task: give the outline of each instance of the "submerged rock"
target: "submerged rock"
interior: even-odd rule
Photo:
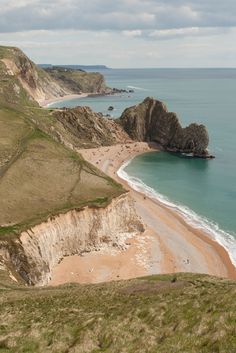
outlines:
[[[194,123],[185,128],[182,127],[176,114],[168,111],[167,107],[160,101],[148,97],[140,104],[126,109],[119,120],[119,122],[127,133],[133,140],[151,142],[156,142],[163,148],[168,151],[186,153],[192,153],[194,157],[208,158],[212,158],[214,157],[209,155],[207,149],[209,142],[209,138],[207,130],[205,126]]]

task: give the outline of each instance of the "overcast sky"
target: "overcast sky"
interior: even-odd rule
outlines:
[[[18,46],[37,63],[70,64],[103,64],[113,67],[236,67],[236,0],[0,0],[0,44]]]

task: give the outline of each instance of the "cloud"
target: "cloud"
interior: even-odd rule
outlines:
[[[50,31],[46,30],[28,31],[17,33],[0,33],[0,44],[20,47],[34,62],[39,63],[68,64],[104,64],[110,67],[223,67],[234,67],[236,60],[236,48],[231,44],[235,42],[236,36],[236,28],[226,29],[224,31],[211,29],[201,29],[199,35],[193,33],[185,36],[171,32],[162,34],[167,39],[149,38],[144,36],[152,32],[142,33],[142,36],[135,37],[122,35],[117,31],[90,31],[72,30]]]
[[[213,36],[228,32],[231,30],[227,28],[214,28],[202,27],[204,28],[196,27],[187,27],[185,28],[178,28],[159,30],[155,30],[148,33],[147,36],[148,37],[152,39],[165,40],[170,39],[174,39],[182,37],[182,38],[186,37],[207,36]]]
[[[85,30],[129,31],[144,30],[159,30],[185,28],[206,27],[228,27],[236,26],[236,4],[235,0],[227,0],[227,7],[225,1],[219,0],[209,0],[147,0],[143,1],[139,0],[121,0],[117,1],[103,0],[1,0],[0,17],[1,15],[0,28],[0,32],[12,32],[32,30],[66,30],[70,29]]]
[[[178,37],[182,37],[189,36],[199,35],[200,31],[199,27],[191,27],[189,28],[183,28],[173,29],[157,30],[150,32],[149,36],[150,38],[161,39],[170,39]]]
[[[138,37],[142,36],[142,31],[140,30],[126,30],[122,31],[122,34],[127,37]]]
[[[124,67],[189,66],[234,66],[236,61],[236,50],[232,45],[236,38],[236,0],[120,0],[116,1],[104,0],[0,0],[0,43],[4,45],[14,45],[23,49],[34,60],[38,62],[67,63],[101,63],[110,66]]]

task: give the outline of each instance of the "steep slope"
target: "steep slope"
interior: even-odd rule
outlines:
[[[122,128],[114,119],[109,119],[105,118],[99,113],[95,113],[88,107],[79,107],[81,106],[71,109],[65,109],[57,111],[53,114],[56,118],[64,126],[66,130],[73,134],[79,143],[76,145],[77,147],[88,148],[100,146],[104,146],[113,145],[119,143],[124,143],[132,141],[126,132]]]
[[[57,82],[43,70],[33,63],[20,49],[12,47],[0,47],[0,51],[1,71],[4,72],[5,76],[11,76],[15,78],[18,82],[18,84],[15,88],[16,93],[20,89],[18,85],[21,85],[27,93],[29,97],[33,98],[35,101],[39,102],[47,99],[51,99],[57,97],[63,96],[72,92],[62,85]],[[5,71],[3,65],[3,63],[5,67]]]
[[[193,153],[194,156],[199,157],[212,157],[208,155],[207,149],[209,142],[209,137],[205,125],[192,124],[185,128],[181,127],[178,117],[175,113],[168,112],[167,107],[160,101],[148,97],[140,104],[126,109],[123,113],[119,121],[121,125],[131,138],[138,141],[152,141],[157,143],[166,150],[176,152]]]
[[[115,199],[108,203],[103,196],[92,202],[90,207],[78,208],[49,218],[44,222],[20,233],[18,237],[12,242],[4,242],[0,240],[0,257],[5,265],[11,265],[13,275],[17,274],[21,276],[27,284],[34,285],[45,285],[50,281],[53,268],[66,256],[83,254],[84,252],[99,251],[105,244],[112,249],[117,248],[121,249],[126,247],[126,240],[131,237],[144,231],[144,227],[134,211],[133,202],[126,193]],[[86,188],[85,182],[82,186]],[[84,177],[88,177],[85,173]]]
[[[236,345],[235,323],[236,304],[235,300],[236,288],[236,283],[211,277],[191,274],[180,274],[176,276],[157,276],[127,281],[112,282],[96,285],[70,285],[53,288],[30,289],[17,286],[13,283],[0,281],[0,314],[2,319],[0,329],[0,348],[1,352],[18,353],[60,353],[64,352],[87,353],[98,352],[121,353],[184,353],[216,353],[234,353]]]

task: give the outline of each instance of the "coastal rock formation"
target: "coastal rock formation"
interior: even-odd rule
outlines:
[[[114,119],[104,118],[102,114],[93,112],[89,107],[82,107],[78,106],[78,107],[71,109],[64,108],[63,110],[59,110],[54,112],[54,116],[62,123],[66,131],[70,132],[70,134],[74,135],[78,143],[77,147],[83,148],[87,148],[101,146],[107,146],[112,145],[118,143],[122,143],[131,142],[130,138],[120,125],[116,123]]]
[[[47,284],[50,279],[51,272],[53,268],[63,257],[98,250],[105,244],[112,247],[124,248],[126,240],[135,234],[145,231],[144,230],[143,224],[136,214],[133,206],[133,202],[128,194],[124,194],[117,198],[114,198],[108,206],[104,208],[94,208],[86,207],[81,211],[74,210],[67,213],[56,216],[22,233],[17,241],[2,243],[0,249],[0,258],[2,257],[5,263],[12,264],[18,274],[20,274],[28,284],[41,285]]]
[[[195,156],[209,158],[207,150],[209,139],[208,133],[205,126],[194,123],[185,128],[181,127],[179,120],[176,114],[168,111],[166,106],[160,101],[148,97],[140,104],[126,109],[119,120],[119,123],[133,140],[151,142],[155,142],[168,151],[187,153],[191,153]]]
[[[82,70],[62,67],[56,67],[54,66],[49,68],[44,69],[47,74],[54,80],[58,82],[61,86],[65,88],[72,93],[77,94],[81,93],[106,94],[110,93],[112,90],[106,86],[105,79],[101,73],[97,72],[86,72]]]

